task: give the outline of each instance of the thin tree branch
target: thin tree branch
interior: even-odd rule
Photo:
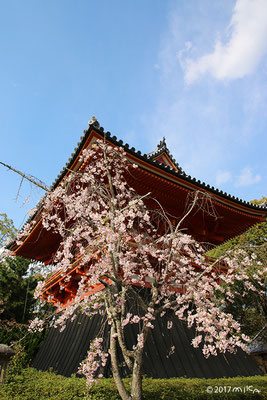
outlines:
[[[251,341],[251,343],[257,339],[257,336],[258,338],[260,334],[267,328],[267,324],[266,323],[264,327],[263,325],[263,327],[254,337]]]
[[[19,194],[23,181],[24,177],[22,177],[21,180],[18,190],[16,197],[16,202],[18,199]]]
[[[14,172],[18,174],[32,183],[42,189],[47,192],[49,192],[49,188],[45,185],[44,187],[44,185],[29,177],[25,174],[6,164],[0,161],[0,165],[1,164]]]

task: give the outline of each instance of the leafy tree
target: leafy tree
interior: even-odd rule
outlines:
[[[222,244],[209,251],[207,254],[212,257],[219,258],[227,252],[225,251],[233,250],[239,248],[246,249],[250,254],[255,253],[260,257],[263,262],[266,256],[267,234],[267,222],[261,222],[253,226],[246,232],[241,235],[237,236]]]
[[[233,302],[226,302],[226,311],[231,313],[240,324],[244,333],[252,337],[256,336],[267,325],[267,299],[266,292],[262,291],[258,285],[257,291],[243,296],[244,288],[244,283],[242,280],[235,282],[235,292],[236,294]],[[228,241],[208,252],[207,254],[213,257],[218,258],[222,257],[228,253],[226,252],[242,249],[246,251],[250,255],[255,254],[257,257],[257,264],[248,267],[248,271],[251,282],[255,285],[254,272],[264,271],[267,261],[267,222],[262,222],[251,227],[247,232]],[[253,203],[258,204],[262,204],[267,198],[265,196],[260,200],[253,200]],[[264,284],[267,285],[266,279]]]
[[[10,257],[6,257],[0,264],[0,297],[4,302],[3,306],[4,310],[1,314],[1,319],[9,320],[13,319],[17,322],[27,322],[31,317],[34,306],[35,299],[34,299],[33,295],[37,282],[41,278],[28,274],[31,261],[18,256],[14,257]]]
[[[91,343],[87,358],[80,366],[80,372],[86,375],[89,386],[95,381],[110,354],[113,376],[122,399],[127,400],[131,399],[138,400],[142,399],[142,366],[144,351],[144,345],[156,319],[165,314],[169,315],[168,328],[172,330],[172,318],[178,318],[186,320],[189,327],[195,327],[196,336],[192,342],[194,347],[202,346],[204,356],[215,355],[219,352],[234,351],[236,346],[243,347],[247,339],[240,331],[240,326],[231,315],[222,309],[223,301],[232,299],[236,281],[244,280],[244,294],[258,290],[249,281],[247,265],[254,266],[256,256],[247,254],[243,249],[236,254],[229,254],[223,265],[219,259],[210,264],[205,258],[200,244],[180,230],[181,223],[192,210],[209,199],[203,194],[198,192],[194,194],[186,214],[174,226],[158,202],[150,198],[150,193],[139,195],[127,184],[127,179],[132,177],[135,166],[126,159],[123,150],[111,147],[102,142],[98,142],[90,149],[85,150],[80,160],[82,166],[78,172],[69,173],[53,192],[49,192],[44,200],[42,219],[43,228],[57,233],[62,238],[53,262],[63,278],[74,263],[82,273],[79,281],[75,278],[78,286],[74,302],[67,304],[65,309],[58,307],[62,312],[56,324],[64,328],[67,319],[79,309],[89,315],[100,313],[106,316],[109,329],[109,351],[104,347],[105,341],[101,331]],[[117,350],[118,346],[132,376],[131,391],[127,390],[122,380]],[[135,345],[130,349],[126,343],[127,327],[134,323],[136,330]],[[30,232],[35,223],[33,220],[18,237],[19,244]],[[31,325],[32,329],[40,330],[45,322],[35,319]],[[254,277],[255,282],[263,290],[261,277],[255,270]],[[61,279],[60,289],[62,296],[68,279]],[[35,295],[45,292],[45,284],[41,283]],[[218,290],[222,293],[221,297],[216,296]],[[94,294],[88,294],[94,287]],[[50,300],[54,294],[49,291]]]
[[[12,220],[7,218],[7,216],[5,213],[1,213],[3,214],[0,214],[0,247],[4,245],[7,240],[8,239],[12,239],[14,238],[17,231]]]
[[[27,322],[31,315],[33,308],[34,299],[33,298],[33,293],[37,283],[37,278],[30,275],[28,273],[29,266],[31,262],[21,257],[8,256],[6,257],[2,257],[0,261],[0,299],[2,303],[2,308],[1,319],[14,320],[17,322]],[[4,245],[9,240],[13,240],[17,231],[12,220],[8,218],[6,214],[0,214],[0,245]]]
[[[2,253],[0,263],[0,343],[12,345],[18,342],[20,347],[24,349],[22,353],[25,360],[24,366],[33,358],[41,345],[45,337],[47,332],[29,334],[28,329],[28,320],[33,318],[33,312],[37,305],[33,295],[36,287],[37,283],[42,277],[40,269],[37,265],[32,272],[31,265],[31,261],[18,256],[11,256],[7,253]],[[7,218],[6,214],[1,214],[0,227],[0,235],[1,245],[5,244],[8,239],[14,240],[16,230],[12,220]],[[51,306],[48,310],[51,311]]]
[[[264,196],[260,199],[255,199],[251,201],[250,202],[257,205],[263,205],[265,204],[266,206],[267,202],[267,197],[264,197]]]

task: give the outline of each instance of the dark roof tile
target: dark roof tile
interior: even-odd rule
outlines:
[[[73,163],[78,154],[90,133],[93,130],[103,136],[105,135],[114,144],[123,148],[127,151],[134,154],[138,158],[152,164],[156,164],[161,169],[167,170],[173,175],[181,177],[181,178],[202,188],[206,189],[227,199],[231,199],[236,203],[245,204],[252,209],[262,209],[263,211],[267,211],[267,204],[265,203],[258,205],[245,201],[211,186],[186,174],[175,160],[167,147],[165,138],[159,143],[156,150],[150,153],[141,155],[141,151],[136,151],[133,146],[130,150],[128,143],[123,144],[122,140],[118,141],[116,136],[111,136],[110,131],[104,132],[104,127],[100,127],[98,122],[96,119],[95,122],[89,125],[88,129],[84,131],[84,135],[80,137],[80,141],[77,145],[67,162],[55,179],[49,189],[53,190],[59,183]],[[152,159],[163,152],[166,152],[178,170]],[[37,204],[37,210],[42,204],[42,200]],[[34,216],[27,219],[26,223],[35,217]]]

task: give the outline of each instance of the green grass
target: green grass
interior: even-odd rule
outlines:
[[[8,376],[6,382],[0,391],[0,400],[76,400],[80,399],[95,400],[120,400],[113,379],[104,379],[100,380],[98,385],[94,385],[89,391],[86,388],[86,383],[84,378],[78,378],[74,377],[68,378],[58,375],[52,372],[44,372],[38,371],[32,368],[27,368],[22,370],[20,374]],[[254,377],[245,377],[214,379],[191,379],[183,378],[161,379],[144,378],[143,383],[144,400],[171,400],[186,399],[190,400],[221,399],[263,399],[267,398],[267,381],[266,376],[256,376]],[[254,393],[248,390],[248,386],[252,389],[257,389],[261,393]],[[207,393],[207,387],[211,387],[214,392],[211,394]],[[130,379],[126,378],[125,383],[129,389]],[[242,393],[234,391],[233,388],[240,388]]]

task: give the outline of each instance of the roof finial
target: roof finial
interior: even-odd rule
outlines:
[[[164,136],[163,137],[163,138],[159,143],[157,146],[157,148],[161,150],[161,149],[165,149],[167,147],[166,144],[166,140]]]
[[[101,127],[100,126],[100,125],[95,116],[92,116],[90,121],[88,121],[88,127],[90,127],[92,125],[97,128]]]

